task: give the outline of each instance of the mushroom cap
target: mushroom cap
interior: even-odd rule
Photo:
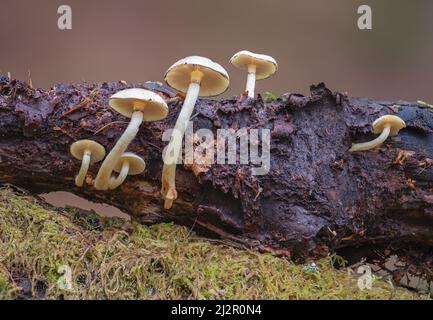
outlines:
[[[126,152],[121,155],[121,156],[119,160],[115,166],[114,167],[114,171],[120,173],[121,169],[122,169],[122,165],[125,160],[129,160],[129,170],[128,175],[137,175],[141,173],[145,170],[145,162],[142,158],[135,154],[130,152]]]
[[[131,118],[134,111],[139,110],[143,112],[143,121],[155,121],[163,119],[168,115],[168,107],[163,98],[156,93],[151,91],[139,88],[132,88],[120,91],[111,96],[108,104],[119,113],[127,117]],[[139,107],[133,105],[138,102],[144,105]]]
[[[196,71],[200,71],[204,74],[200,84],[200,96],[215,96],[221,94],[227,90],[229,86],[229,76],[226,70],[219,64],[207,58],[199,56],[189,56],[174,63],[166,72],[164,79],[169,86],[181,92],[187,92],[189,86],[191,82],[191,72]]]
[[[374,121],[372,125],[374,134],[380,134],[383,130],[386,125],[390,125],[390,136],[396,136],[399,132],[402,129],[406,127],[406,125],[404,121],[400,117],[392,115],[386,115],[381,117]]]
[[[80,140],[73,143],[70,148],[70,152],[76,159],[81,160],[83,159],[84,154],[87,149],[91,152],[91,163],[99,162],[99,161],[103,160],[106,154],[105,148],[100,144],[92,140]]]
[[[262,54],[253,53],[247,50],[243,50],[233,55],[234,56],[230,59],[230,63],[240,69],[244,70],[248,70],[248,65],[252,64],[256,66],[256,79],[259,80],[267,78],[272,75],[277,71],[278,65],[275,59],[270,56]]]

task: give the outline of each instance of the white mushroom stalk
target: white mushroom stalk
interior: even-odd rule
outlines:
[[[129,169],[129,161],[124,161],[122,168],[118,176],[116,177],[114,177],[112,176],[109,181],[109,189],[115,189],[121,185],[125,180],[128,175]]]
[[[166,153],[164,157],[164,165],[162,174],[163,184],[163,188],[167,189],[162,191],[165,195],[164,209],[170,209],[174,200],[177,198],[177,194],[175,184],[176,165],[182,145],[183,137],[194,109],[194,107],[199,96],[200,88],[200,83],[203,76],[203,73],[199,71],[193,71],[191,74],[191,82],[188,88],[184,103],[175,125],[170,141],[169,145],[167,146]]]
[[[133,140],[136,136],[139,130],[140,125],[143,121],[143,113],[140,111],[134,111],[132,115],[131,120],[127,128],[119,139],[102,164],[97,176],[95,180],[95,188],[98,190],[108,190],[109,177],[110,178],[115,164],[119,159],[121,154],[125,152],[128,146]]]
[[[405,122],[400,118],[396,116],[390,115],[386,115],[377,119],[373,124],[373,132],[377,134],[380,133],[380,135],[375,139],[371,141],[362,143],[353,144],[349,152],[360,151],[366,151],[374,148],[379,146],[386,141],[389,136],[396,136],[402,128],[406,127]]]
[[[356,151],[366,151],[374,148],[380,145],[384,142],[385,142],[388,137],[390,133],[390,125],[389,125],[384,128],[384,129],[380,135],[375,139],[371,141],[362,143],[354,144],[352,144],[352,146],[350,150],[351,152]]]
[[[70,153],[77,159],[81,160],[81,166],[78,174],[75,178],[75,182],[76,186],[81,187],[83,186],[85,179],[91,163],[98,162],[102,160],[105,156],[105,150],[103,146],[96,142],[91,140],[80,140],[73,143],[70,148]]]
[[[275,73],[278,69],[278,65],[275,59],[267,55],[254,53],[246,50],[244,50],[237,53],[230,59],[230,63],[236,67],[242,70],[246,70],[248,73],[247,77],[246,90],[249,97],[254,98],[255,96],[255,88],[256,80],[266,79]]]
[[[168,107],[163,99],[157,93],[142,89],[134,88],[120,91],[113,95],[110,99],[110,105],[114,110],[131,119],[126,129],[106,158],[102,164],[95,180],[94,186],[98,190],[107,190],[109,186],[110,177],[115,166],[129,145],[135,138],[143,121],[155,121],[163,119],[168,115]]]
[[[248,92],[248,96],[252,98],[254,98],[255,94],[256,73],[256,67],[254,64],[250,64],[249,66],[248,64],[248,73],[247,78],[246,91]]]
[[[227,73],[223,67],[207,58],[196,56],[191,56],[178,61],[169,68],[165,76],[165,82],[175,89],[186,93],[186,97],[180,113],[178,117],[174,128],[172,132],[169,144],[166,149],[164,156],[164,165],[162,175],[162,187],[161,192],[164,199],[164,209],[171,209],[173,202],[177,197],[175,180],[176,176],[176,166],[182,145],[184,135],[196,103],[199,96],[213,96],[218,95],[227,90],[229,82],[229,78]]]
[[[145,163],[143,159],[131,152],[123,153],[117,164],[115,166],[113,170],[120,173],[117,177],[112,176],[109,181],[109,189],[115,189],[121,185],[124,182],[128,175],[135,175],[139,174],[143,172],[145,168]]]
[[[83,186],[90,164],[91,156],[91,151],[89,150],[85,150],[82,161],[80,169],[78,174],[75,179],[75,182],[76,186],[81,187]]]

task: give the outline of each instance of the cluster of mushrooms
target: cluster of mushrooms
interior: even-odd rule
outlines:
[[[80,140],[71,145],[70,152],[76,158],[82,161],[80,170],[75,179],[76,186],[80,187],[84,184],[90,164],[104,160],[93,183],[96,190],[112,190],[120,186],[129,175],[141,174],[145,169],[145,161],[137,155],[126,151],[129,145],[137,135],[140,126],[143,122],[156,121],[166,118],[168,114],[168,106],[161,96],[151,91],[139,88],[133,88],[120,91],[110,97],[109,104],[114,110],[131,119],[127,128],[107,156],[103,146],[93,140]],[[229,76],[226,70],[219,64],[207,58],[198,56],[190,56],[176,62],[165,73],[164,80],[170,87],[187,94],[178,117],[163,159],[162,184],[161,193],[164,200],[164,209],[170,209],[177,196],[175,180],[176,166],[186,129],[199,96],[218,96],[227,90],[229,85]],[[249,97],[254,98],[255,82],[269,77],[277,71],[278,67],[277,62],[271,56],[253,53],[245,50],[235,54],[230,60],[234,66],[248,72],[246,90]],[[350,151],[363,151],[371,149],[383,143],[389,135],[396,135],[400,129],[405,127],[404,121],[397,116],[387,115],[376,120],[373,124],[374,133],[381,133],[378,138],[370,142],[353,144]],[[113,176],[113,171],[117,172],[118,176]]]

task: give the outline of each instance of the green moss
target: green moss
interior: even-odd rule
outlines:
[[[2,274],[0,270],[0,298],[1,300],[8,299],[12,299],[15,295],[14,290],[15,292],[15,289],[13,285],[9,282],[8,277],[6,274]]]
[[[277,99],[275,95],[272,92],[268,91],[267,91],[262,93],[262,97],[265,102],[272,102],[276,100]]]
[[[93,227],[96,219],[92,214],[90,227],[82,222],[87,221],[83,215],[77,220],[76,212],[63,211],[57,212],[44,208],[33,198],[12,193],[10,189],[0,189],[0,298],[7,299],[25,295],[21,283],[17,277],[24,278],[31,283],[29,297],[42,297],[53,299],[61,297],[75,299],[266,299],[414,299],[421,298],[401,288],[394,288],[387,282],[376,280],[372,290],[360,291],[356,284],[356,278],[345,269],[337,270],[332,267],[335,257],[330,257],[317,261],[317,272],[305,272],[305,267],[270,255],[214,244],[202,239],[190,237],[187,228],[166,224],[147,226],[115,219],[97,219],[102,227],[97,230]],[[72,290],[67,290],[66,274],[64,265],[70,268]],[[41,292],[41,283],[45,284]]]

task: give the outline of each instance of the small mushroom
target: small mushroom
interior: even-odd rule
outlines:
[[[137,155],[133,153],[129,152],[124,152],[117,163],[113,170],[120,174],[116,177],[111,177],[109,183],[109,189],[114,189],[121,185],[124,181],[128,175],[136,175],[140,174],[144,171],[145,167],[145,163],[143,159]]]
[[[101,161],[105,156],[106,152],[104,147],[98,143],[94,141],[90,140],[80,140],[73,143],[70,148],[70,152],[72,156],[79,160],[83,160],[78,174],[75,179],[76,186],[81,187],[83,184],[90,165],[91,164]]]
[[[229,77],[225,69],[220,65],[207,58],[198,56],[190,56],[178,61],[169,68],[165,75],[165,81],[171,87],[186,94],[185,100],[176,122],[171,138],[164,157],[164,164],[162,176],[162,195],[165,199],[164,208],[170,209],[173,201],[177,198],[175,183],[176,164],[182,144],[182,140],[196,102],[199,96],[216,96],[226,91],[229,85]]]
[[[379,118],[373,122],[372,127],[375,134],[381,134],[377,138],[371,141],[363,143],[353,144],[350,150],[351,152],[356,151],[364,151],[372,149],[380,145],[390,136],[396,136],[402,128],[405,128],[406,126],[405,122],[397,116],[391,115],[386,115]]]
[[[274,74],[278,70],[278,65],[275,59],[270,56],[261,54],[253,53],[249,51],[244,50],[237,53],[230,59],[230,63],[236,67],[243,70],[247,70],[248,72],[246,88],[249,97],[254,98],[255,84],[256,80],[259,80],[267,78]]]
[[[110,97],[109,105],[115,110],[126,117],[132,118],[128,126],[113,148],[103,162],[95,180],[95,188],[98,190],[107,190],[111,175],[114,168],[121,156],[126,150],[128,146],[137,134],[140,126],[143,121],[155,121],[163,119],[168,115],[168,107],[164,100],[157,94],[151,91],[143,89],[134,88],[120,91]]]

